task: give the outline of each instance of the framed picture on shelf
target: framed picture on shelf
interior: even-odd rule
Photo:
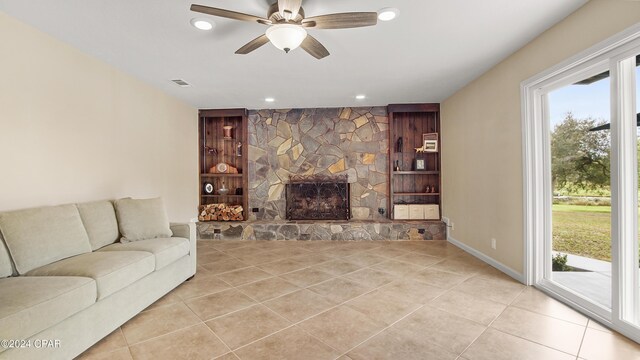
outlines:
[[[414,168],[415,171],[424,171],[425,169],[425,160],[423,159],[415,159]]]
[[[423,134],[423,146],[424,152],[438,152],[438,133],[426,133],[428,134]]]
[[[424,143],[424,151],[427,152],[438,152],[438,141],[436,140],[425,140]]]

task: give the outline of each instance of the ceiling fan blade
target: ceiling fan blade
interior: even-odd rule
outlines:
[[[190,8],[192,11],[231,19],[251,22],[255,22],[267,25],[271,24],[270,20],[256,16],[223,9],[216,8],[200,5],[192,4]]]
[[[305,39],[300,46],[304,50],[317,59],[321,59],[329,55],[330,55],[329,51],[315,38],[308,34]]]
[[[352,12],[350,13],[342,13],[322,15],[313,17],[307,18],[302,21],[302,25],[305,27],[314,27],[320,29],[339,29],[372,26],[377,24],[377,12]]]
[[[293,19],[297,16],[301,6],[302,0],[278,0],[278,8],[280,13],[284,18],[288,20]]]
[[[239,49],[234,53],[239,54],[247,54],[253,51],[266,44],[270,41],[267,37],[267,36],[263,34],[255,39],[246,44]]]

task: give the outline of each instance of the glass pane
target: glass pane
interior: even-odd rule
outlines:
[[[549,93],[549,112],[550,118],[553,197],[552,218],[552,254],[546,254],[552,257],[553,270],[551,280],[606,308],[611,309],[611,204],[610,181],[610,80],[607,71]]]

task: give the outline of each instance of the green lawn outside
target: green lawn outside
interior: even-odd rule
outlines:
[[[587,257],[607,261],[611,261],[611,208],[608,206],[597,206],[563,205],[553,205],[553,250]]]

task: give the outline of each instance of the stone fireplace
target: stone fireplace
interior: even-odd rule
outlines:
[[[282,220],[287,219],[286,186],[291,176],[325,175],[330,176],[347,175],[349,184],[350,204],[349,215],[352,220],[383,220],[387,218],[389,175],[388,165],[389,127],[386,107],[361,108],[327,108],[264,110],[253,110],[249,112],[248,137],[248,171],[249,177],[248,192],[249,220]]]
[[[370,107],[348,108],[267,109],[249,111],[246,147],[247,151],[248,193],[248,222],[203,222],[198,224],[199,239],[253,240],[446,240],[446,227],[443,222],[392,221],[388,219],[389,183],[389,120],[386,107]],[[315,206],[317,210],[312,216],[301,211]],[[330,184],[314,185],[319,180],[331,178]],[[304,195],[309,193],[316,195],[311,197]],[[297,191],[297,200],[292,200]]]
[[[286,216],[287,220],[350,220],[350,196],[348,176],[344,175],[332,176],[321,175],[307,176],[300,176],[292,175],[286,187]]]

